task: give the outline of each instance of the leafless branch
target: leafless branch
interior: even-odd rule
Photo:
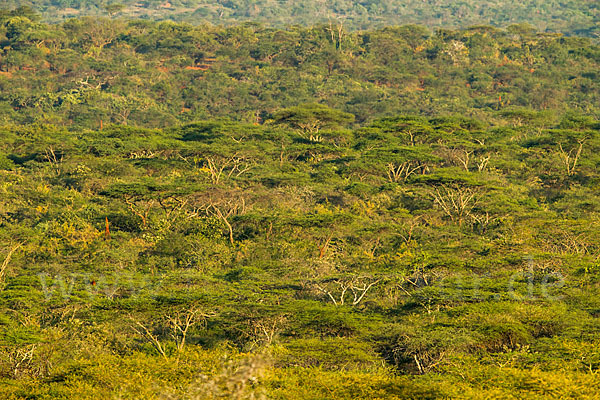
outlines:
[[[23,245],[19,243],[11,248],[8,252],[0,266],[0,283],[2,283],[13,254]]]
[[[578,146],[568,151],[564,150],[563,146],[559,142],[559,155],[565,166],[568,176],[573,176],[575,173],[577,165],[579,160],[586,140],[581,138],[578,142]]]
[[[328,296],[332,301],[335,306],[340,306],[345,304],[346,300],[346,294],[350,291],[353,297],[350,305],[354,306],[358,305],[364,298],[370,289],[381,281],[378,279],[369,283],[362,281],[363,278],[356,277],[356,278],[347,279],[345,280],[339,279],[332,281],[338,286],[338,294],[334,293],[333,289],[317,284],[314,286],[320,291]]]

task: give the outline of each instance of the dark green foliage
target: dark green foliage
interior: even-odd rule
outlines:
[[[118,17],[141,17],[160,20],[175,20],[198,23],[228,24],[246,22],[246,27],[255,28],[259,22],[277,26],[337,22],[351,29],[364,29],[392,25],[416,23],[439,27],[470,27],[483,54],[491,49],[486,44],[485,35],[494,32],[495,28],[481,25],[510,26],[511,33],[527,37],[533,35],[536,28],[573,35],[597,37],[598,9],[594,1],[566,1],[558,3],[546,1],[530,1],[519,3],[504,1],[466,1],[459,3],[448,0],[435,1],[431,0],[386,1],[380,0],[357,1],[342,0],[325,4],[314,0],[308,0],[300,3],[289,0],[274,2],[266,0],[249,1],[243,0],[174,0],[167,2],[152,0],[143,1],[125,0],[118,2],[109,2],[97,0],[5,0],[3,7],[20,7],[13,11],[4,11],[4,17],[17,16],[38,17],[30,6],[52,22],[60,22],[65,19],[87,15]],[[427,33],[422,30],[399,29],[394,31],[401,40],[414,47]]]
[[[477,130],[494,121],[498,113],[512,125],[544,128],[556,125],[555,117],[568,111],[561,126],[567,129],[594,129],[585,118],[598,116],[599,92],[597,73],[600,61],[598,46],[593,40],[552,35],[516,27],[504,30],[488,27],[430,32],[422,26],[411,25],[366,31],[338,31],[335,25],[275,28],[252,24],[237,26],[189,25],[184,23],[116,20],[86,17],[54,25],[43,24],[23,14],[0,21],[0,40],[4,52],[0,64],[0,108],[5,123],[36,123],[60,125],[74,129],[107,129],[107,135],[144,136],[146,131],[133,128],[110,128],[111,124],[160,128],[189,123],[187,131],[181,132],[185,140],[213,140],[219,134],[266,123],[292,127],[307,140],[335,145],[349,140],[341,128],[366,124],[383,117],[392,117],[378,122],[386,140],[394,137],[406,145],[423,143],[418,136],[437,126],[440,134],[455,135],[466,129],[474,130],[473,120],[483,120]],[[415,116],[393,119],[399,111],[424,116],[441,116],[428,124]],[[194,122],[218,117],[225,119],[202,127]],[[115,151],[102,145],[97,151]],[[242,122],[239,126],[225,120]],[[464,116],[448,118],[459,113]]]

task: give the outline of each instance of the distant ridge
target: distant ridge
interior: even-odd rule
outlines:
[[[529,23],[539,31],[559,32],[565,34],[600,38],[600,3],[595,0],[566,1],[544,0],[525,0],[517,2],[505,0],[376,0],[323,2],[318,0],[297,1],[293,0],[213,0],[127,0],[116,1],[90,0],[74,1],[66,0],[5,0],[0,3],[0,7],[11,8],[29,6],[41,13],[47,22],[59,22],[65,19],[87,15],[108,15],[120,17],[182,21],[194,24],[207,23],[227,25],[247,21],[264,23],[275,26],[281,26],[297,24],[304,25],[326,22],[331,19],[344,21],[345,26],[350,29],[370,29],[390,25],[421,24],[430,27],[458,28],[481,24],[503,27],[517,23]]]

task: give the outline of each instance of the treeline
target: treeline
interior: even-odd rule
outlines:
[[[309,25],[342,19],[349,29],[372,29],[391,25],[420,24],[432,27],[451,27],[458,28],[482,24],[503,27],[517,23],[530,23],[538,30],[593,37],[598,37],[600,14],[598,2],[591,0],[570,0],[566,1],[544,0],[528,0],[519,2],[487,0],[483,1],[469,0],[458,1],[444,0],[367,0],[361,1],[339,0],[326,2],[315,0],[301,1],[285,0],[281,1],[267,0],[250,1],[246,0],[220,0],[216,1],[198,0],[126,0],[109,2],[97,0],[30,0],[24,1],[6,0],[4,7],[30,6],[43,14],[45,21],[60,22],[67,18],[78,17],[85,15],[116,16],[182,21],[197,24],[209,23],[217,25],[232,24],[249,21],[266,23],[272,26]]]
[[[434,33],[415,25],[360,32],[348,32],[341,26],[294,27],[283,30],[249,24],[232,27],[196,26],[167,22],[129,21],[92,18],[74,19],[59,25],[49,25],[36,21],[35,16],[22,10],[5,14],[0,20],[0,106],[3,122],[44,123],[90,128],[112,123],[157,127],[215,117],[221,117],[259,124],[270,119],[278,109],[308,102],[318,102],[354,114],[358,122],[402,112],[426,115],[457,113],[487,119],[496,111],[525,107],[557,113],[571,110],[598,116],[600,100],[600,48],[588,39],[538,33],[526,26],[515,25],[503,30],[487,27],[476,27],[460,31],[439,30]]]

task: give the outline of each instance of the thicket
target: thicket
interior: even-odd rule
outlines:
[[[513,25],[504,30],[482,26],[457,31],[444,29],[432,33],[424,27],[414,25],[359,32],[349,32],[339,24],[279,29],[250,24],[229,27],[201,26],[163,22],[113,20],[98,18],[71,19],[59,25],[48,25],[37,21],[35,15],[21,9],[0,15],[0,119],[5,123],[44,123],[79,129],[96,129],[111,123],[157,128],[221,117],[244,122],[260,124],[273,119],[277,111],[307,103],[319,103],[354,115],[357,125],[402,113],[433,117],[457,114],[492,122],[498,111],[511,113],[516,107],[548,112],[536,118],[573,111],[599,117],[600,48],[590,39],[539,33],[527,26]],[[521,123],[529,123],[527,116],[522,116]]]
[[[279,398],[283,399],[468,398],[594,398],[600,357],[598,348],[599,212],[600,121],[574,113],[560,115],[521,109],[493,112],[494,123],[463,117],[394,116],[353,127],[353,116],[315,103],[275,111],[271,122],[259,125],[220,120],[203,121],[163,129],[105,126],[102,130],[68,129],[47,125],[5,126],[0,133],[0,390],[3,398]]]
[[[49,26],[27,7],[0,13],[0,397],[4,399],[168,398],[179,399],[258,398],[281,399],[596,398],[599,366],[600,198],[599,48],[592,39],[537,32],[529,25],[430,31],[416,24],[353,32],[349,21],[306,27],[273,28],[251,23],[226,27],[124,19],[80,18]],[[114,17],[126,16],[127,10],[111,9]],[[577,2],[593,12],[595,3]]]

